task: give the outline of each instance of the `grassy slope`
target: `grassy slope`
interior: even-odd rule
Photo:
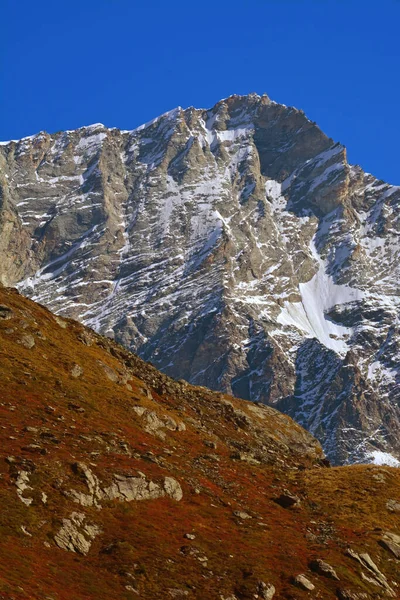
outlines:
[[[0,303],[12,309],[9,319],[0,319],[0,440],[3,456],[0,467],[0,599],[96,600],[174,597],[174,589],[188,594],[182,597],[214,600],[235,595],[238,599],[255,598],[259,581],[274,583],[277,598],[336,598],[338,587],[366,592],[369,598],[386,597],[382,590],[361,579],[359,565],[344,553],[348,547],[369,553],[390,581],[400,582],[397,563],[378,543],[382,529],[400,533],[400,515],[386,509],[387,499],[400,499],[400,477],[397,469],[369,466],[325,468],[319,444],[288,418],[268,408],[255,412],[249,403],[170,380],[128,352],[72,321],[57,321],[46,309],[5,288],[0,288]],[[87,490],[71,466],[77,461],[86,462],[104,485],[111,482],[114,474],[137,474],[138,470],[156,482],[169,475],[180,481],[184,496],[180,502],[167,498],[138,502],[106,501],[101,508],[80,506],[65,496],[66,489]],[[73,511],[81,512],[102,529],[86,557],[57,548],[53,537]],[[185,431],[146,432],[144,420],[132,409],[137,405],[186,425]],[[310,572],[308,564],[314,558],[323,558],[336,569],[340,583]],[[21,470],[29,471],[31,488],[23,494],[34,499],[28,507],[16,495],[15,479]],[[300,508],[284,509],[274,501],[285,487],[301,497]],[[305,572],[317,588],[310,594],[291,585],[291,578]],[[233,513],[240,509],[253,518],[242,519]],[[195,533],[195,540],[185,539],[185,533]],[[42,503],[43,491],[47,496],[47,504]]]

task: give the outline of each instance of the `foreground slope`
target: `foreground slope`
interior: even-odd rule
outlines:
[[[224,99],[211,109],[176,109],[133,131],[110,130],[100,124],[51,135],[45,133],[0,145],[0,282],[21,287],[21,291],[60,314],[74,318],[113,338],[172,376],[257,401],[277,405],[318,437],[330,459],[336,462],[366,460],[376,448],[400,456],[399,370],[399,190],[348,164],[344,147],[326,136],[302,111],[274,103],[266,96],[248,95]]]
[[[59,600],[158,599],[187,597],[202,600],[335,598],[350,599],[398,598],[400,544],[400,480],[397,468],[370,466],[328,468],[318,442],[288,417],[268,408],[172,380],[110,340],[103,338],[74,321],[58,317],[9,288],[0,288],[0,441],[3,456],[0,467],[0,598],[7,600]]]

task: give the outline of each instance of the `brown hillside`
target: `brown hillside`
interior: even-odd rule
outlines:
[[[337,598],[350,599],[400,598],[400,537],[400,471],[387,467],[363,466],[327,468],[319,444],[289,418],[271,409],[171,380],[118,345],[71,320],[61,319],[9,288],[0,288],[0,429],[2,456],[0,463],[0,598],[7,600],[120,600],[184,598],[201,600]]]

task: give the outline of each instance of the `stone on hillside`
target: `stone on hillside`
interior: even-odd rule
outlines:
[[[379,569],[375,563],[367,553],[361,553],[359,554],[349,548],[346,552],[346,554],[358,562],[368,573],[366,576],[362,571],[361,573],[362,579],[369,582],[381,587],[385,589],[387,595],[391,597],[396,597],[396,595],[389,585],[386,577]]]
[[[337,592],[337,596],[338,600],[371,600],[371,596],[368,594],[364,592],[356,592],[352,590],[344,589],[338,589]]]
[[[75,364],[72,368],[70,372],[70,373],[73,378],[77,378],[81,376],[83,374],[83,370],[81,366],[77,364]]]
[[[67,494],[76,502],[83,506],[98,506],[98,502],[102,495],[98,478],[84,462],[77,462],[72,465],[73,472],[80,477],[86,485],[89,493],[87,494],[74,490],[70,490]]]
[[[183,497],[182,489],[178,481],[171,477],[165,477],[164,482],[164,489],[167,495],[176,500],[176,501],[180,501]]]
[[[209,440],[203,440],[203,444],[208,447],[216,450],[217,446],[216,442]]]
[[[252,518],[251,515],[250,515],[244,511],[237,510],[233,512],[234,516],[243,520],[251,519]]]
[[[20,471],[15,482],[17,489],[17,494],[19,498],[25,505],[29,506],[33,502],[33,498],[27,498],[22,494],[27,490],[32,490],[33,488],[29,485],[29,481],[30,473],[26,471]]]
[[[384,532],[383,536],[381,540],[379,540],[380,545],[390,552],[398,559],[400,559],[400,536],[396,534],[389,532]]]
[[[316,559],[311,561],[310,565],[311,570],[319,574],[324,576],[336,580],[340,580],[332,566],[320,559]]]
[[[393,499],[389,499],[386,504],[386,507],[389,512],[393,512],[400,513],[400,502],[397,501]]]
[[[299,574],[293,578],[293,584],[302,589],[307,591],[311,591],[315,589],[315,587],[311,581],[303,574]]]
[[[99,361],[98,361],[108,379],[113,382],[117,382],[119,378],[118,373],[112,368],[108,365]]]
[[[156,436],[163,440],[166,438],[165,429],[172,431],[183,431],[187,429],[183,422],[178,422],[169,415],[165,413],[160,415],[156,412],[141,406],[133,406],[132,409],[135,413],[143,419],[144,423],[144,428],[146,432]]]
[[[21,344],[24,347],[28,349],[32,349],[35,345],[35,340],[33,336],[29,334],[24,334],[26,335],[21,336],[17,343]]]
[[[84,481],[88,489],[88,494],[72,489],[64,493],[82,506],[100,506],[102,500],[112,500],[116,499],[127,502],[145,500],[153,500],[161,497],[168,496],[178,501],[182,500],[183,494],[182,489],[178,481],[172,477],[165,477],[162,484],[147,480],[145,475],[141,473],[137,476],[115,474],[111,485],[106,487],[102,487],[101,483],[97,477],[85,463],[74,463],[73,468],[74,472]]]
[[[66,329],[68,326],[68,322],[64,319],[63,318],[56,315],[53,315],[56,322],[61,328]]]
[[[13,317],[13,313],[12,309],[5,305],[1,304],[0,305],[0,320],[8,320],[12,318]]]
[[[93,539],[101,533],[100,528],[95,525],[85,523],[86,516],[81,513],[73,512],[68,519],[63,519],[63,525],[54,537],[55,542],[60,548],[85,555],[89,552]]]
[[[34,433],[38,433],[39,431],[38,427],[29,426],[25,426],[23,430],[25,432]]]
[[[258,585],[257,592],[258,597],[262,600],[272,600],[276,592],[276,591],[275,587],[271,584],[260,581]]]
[[[278,504],[284,508],[288,508],[295,507],[299,506],[301,501],[299,497],[291,492],[287,490],[284,490],[281,494],[275,501]]]

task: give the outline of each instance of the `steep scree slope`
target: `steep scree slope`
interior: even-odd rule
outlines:
[[[84,600],[192,598],[198,600],[295,599],[316,598],[349,600],[398,598],[400,543],[399,469],[371,465],[327,468],[319,443],[291,419],[269,407],[237,399],[171,379],[109,339],[103,338],[76,322],[58,317],[12,290],[0,287],[0,564],[0,599],[5,600]]]
[[[331,460],[338,462],[365,460],[376,448],[400,456],[399,413],[399,210],[400,188],[391,186],[347,163],[345,148],[329,139],[302,112],[255,95],[230,97],[209,110],[178,108],[132,131],[109,129],[100,124],[50,135],[46,133],[0,145],[0,277],[5,285],[18,285],[22,292],[62,315],[72,317],[113,338],[174,377],[280,407],[319,438]]]

